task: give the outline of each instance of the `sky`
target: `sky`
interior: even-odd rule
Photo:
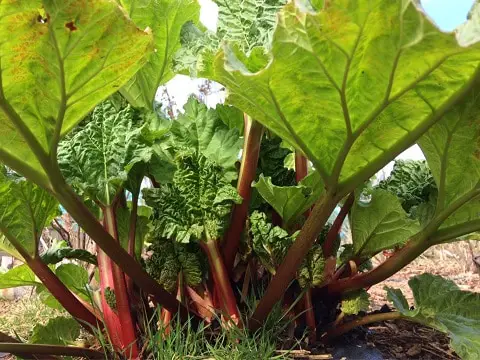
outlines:
[[[448,32],[452,31],[459,25],[465,21],[474,0],[420,0],[425,11],[441,30]],[[181,109],[191,93],[198,93],[198,87],[202,81],[198,79],[191,79],[182,75],[178,75],[168,83],[167,87],[169,94],[174,101],[178,109]],[[209,29],[215,32],[218,14],[218,7],[212,0],[198,0],[201,6],[200,21]],[[414,145],[396,158],[399,159],[412,159],[417,160],[424,159],[423,154],[418,146]],[[218,102],[223,102],[224,98],[224,93],[220,91],[221,87],[219,86],[214,89],[215,95],[206,98],[208,106],[214,106]],[[388,176],[393,166],[393,161],[381,171],[380,177]],[[160,96],[160,90],[157,94],[158,99]]]

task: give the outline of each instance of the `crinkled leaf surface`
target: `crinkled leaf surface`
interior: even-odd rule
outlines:
[[[420,226],[417,221],[409,219],[398,198],[393,194],[385,190],[380,189],[376,189],[372,191],[370,203],[365,204],[357,199],[352,209],[351,215],[352,237],[355,256],[372,256],[382,250],[392,248],[398,245],[404,244],[409,238],[420,230]]]
[[[323,177],[327,188],[335,188],[338,182],[348,191],[373,174],[400,152],[414,142],[442,113],[447,105],[460,96],[470,83],[476,71],[480,58],[478,46],[463,48],[458,45],[454,35],[443,33],[432,25],[411,1],[355,0],[331,1],[328,7],[316,13],[308,12],[294,2],[287,4],[279,14],[279,22],[274,35],[271,60],[264,69],[252,74],[239,59],[238,52],[227,47],[216,55],[213,65],[202,74],[223,84],[230,90],[227,102],[244,111],[306,154]]]
[[[323,255],[322,246],[315,244],[309,251],[307,255],[303,261],[298,271],[298,277],[299,285],[303,288],[307,288],[311,287],[318,286],[324,281],[325,277],[325,259]]]
[[[80,335],[80,326],[76,320],[72,318],[62,317],[55,317],[57,318],[50,319],[46,325],[38,324],[33,328],[33,333],[29,343],[38,344],[67,345],[69,345],[77,339]]]
[[[147,271],[162,285],[170,292],[175,292],[177,289],[177,282],[180,272],[187,285],[192,286],[198,286],[202,281],[204,276],[202,259],[203,255],[199,248],[192,246],[195,244],[181,244],[175,241],[160,238],[155,240],[150,250],[153,250],[153,254],[146,262]]]
[[[434,126],[419,140],[419,144],[427,160],[438,188],[438,195],[436,201],[436,210],[437,214],[444,212],[451,214],[440,227],[447,231],[455,227],[465,227],[479,219],[480,207],[480,103],[480,91],[477,85],[465,99],[454,107]],[[459,206],[455,204],[464,204],[451,215],[452,210]]]
[[[0,133],[0,159],[10,167],[44,185],[47,177],[38,160],[42,153],[49,154],[56,145],[55,127],[61,127],[61,134],[65,134],[99,102],[117,90],[146,62],[146,55],[150,53],[152,39],[150,35],[138,29],[126,16],[114,1],[106,0],[91,1],[83,0],[67,0],[63,1],[37,0],[26,1],[14,0],[0,3],[0,52],[2,57],[1,68]],[[31,142],[37,142],[38,148],[30,149]]]
[[[97,261],[96,256],[86,250],[82,249],[76,249],[69,247],[65,241],[55,241],[47,251],[41,255],[42,261],[47,264],[56,264],[64,259],[74,259],[87,262],[88,263],[96,265]]]
[[[275,210],[282,218],[287,225],[294,221],[314,204],[324,190],[324,187],[320,175],[316,172],[312,172],[300,181],[299,185],[293,186],[278,186],[274,185],[269,177],[266,178],[261,175],[258,181],[253,186],[258,190],[261,195]]]
[[[127,105],[118,110],[112,101],[107,100],[96,106],[93,112],[85,124],[76,130],[59,145],[58,160],[62,171],[67,181],[87,197],[108,206],[112,203],[116,195],[128,179],[128,173],[135,163],[149,160],[151,156],[151,151],[142,141],[142,132],[146,126],[148,120],[143,112],[133,109],[132,105]]]
[[[38,242],[43,229],[53,218],[57,214],[58,208],[58,202],[49,193],[30,182],[21,180],[20,181],[10,180],[3,175],[0,175],[0,229],[4,236],[16,247],[19,252],[23,251],[30,256],[33,257],[37,255]]]
[[[154,232],[159,236],[187,243],[191,240],[218,240],[222,235],[228,222],[232,205],[242,201],[235,188],[230,184],[230,180],[225,175],[225,169],[208,159],[203,155],[196,152],[187,152],[178,154],[176,159],[177,167],[172,183],[166,184],[161,184],[160,188],[152,189],[145,189],[143,193],[148,205],[154,209],[153,218]]]
[[[41,281],[37,280],[35,275],[31,269],[25,264],[23,264],[18,266],[11,269],[4,273],[0,273],[0,289],[12,288],[22,286],[34,286],[41,285]]]
[[[142,29],[149,27],[153,34],[155,50],[149,57],[148,61],[125,86],[121,91],[131,104],[137,107],[142,107],[151,110],[157,89],[160,85],[165,83],[173,77],[172,64],[173,55],[180,47],[180,38],[182,27],[187,22],[198,22],[200,6],[196,0],[120,0],[120,2],[136,25]]]
[[[277,267],[283,260],[288,249],[294,240],[294,237],[289,235],[287,231],[278,226],[275,226],[267,220],[266,214],[255,210],[250,216],[249,221],[253,249],[256,255],[262,264],[271,274],[275,274]]]
[[[422,274],[411,279],[408,284],[412,290],[415,301],[415,308],[410,310],[406,299],[400,290],[387,288],[388,296],[398,310],[406,317],[435,328],[449,335],[452,347],[462,359],[471,360],[480,358],[480,294],[461,290],[450,280],[430,274]]]

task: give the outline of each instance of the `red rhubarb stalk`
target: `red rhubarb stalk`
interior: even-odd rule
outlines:
[[[232,213],[230,225],[225,234],[222,250],[225,267],[231,274],[242,234],[248,214],[248,209],[252,192],[251,183],[255,180],[261,141],[264,129],[262,125],[245,114],[244,141],[242,158],[237,187],[237,191],[243,200],[241,204],[234,205]]]
[[[138,350],[134,324],[131,313],[130,304],[126,285],[125,276],[123,272],[117,264],[110,262],[113,275],[114,290],[116,299],[117,310],[122,332],[122,340],[130,359],[134,359],[138,358]],[[119,243],[115,212],[113,206],[111,206],[103,209],[105,224],[105,228],[114,239]]]
[[[101,303],[104,319],[110,340],[117,350],[120,350],[124,348],[122,336],[122,331],[118,316],[108,303],[106,296],[106,292],[109,290],[114,291],[114,286],[111,259],[98,247],[97,256],[100,282],[101,296]]]
[[[304,294],[304,303],[305,317],[308,330],[309,336],[310,341],[314,341],[316,337],[316,324],[313,306],[312,301],[312,293],[309,287]],[[306,157],[302,154],[298,152],[295,152],[295,166],[296,178],[297,184],[306,177],[308,173],[308,161]],[[308,218],[310,214],[310,210],[305,211],[305,217]]]
[[[226,316],[235,324],[240,326],[240,317],[236,303],[236,301],[222,257],[218,248],[217,241],[209,239],[206,241],[200,241],[200,244],[208,259],[214,282],[220,300],[220,304],[223,309]]]
[[[328,233],[323,247],[323,251],[325,258],[332,256],[336,256],[336,254],[333,254],[334,245],[343,223],[350,210],[353,205],[354,201],[354,193],[352,192],[348,197],[341,209],[334,222]]]

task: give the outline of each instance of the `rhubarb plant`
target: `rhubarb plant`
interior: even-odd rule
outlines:
[[[172,322],[177,311],[179,321],[210,322],[217,310],[229,329],[234,323],[254,331],[261,327],[274,305],[280,300],[299,327],[307,326],[310,340],[328,340],[364,323],[401,318],[427,324],[450,335],[455,352],[469,360],[479,354],[476,314],[478,295],[461,291],[449,281],[423,274],[410,282],[416,299],[413,310],[397,290],[387,290],[398,312],[368,314],[368,288],[393,275],[433,245],[456,241],[459,237],[480,230],[479,207],[480,190],[478,70],[480,59],[478,40],[479,6],[473,7],[468,20],[453,33],[440,32],[415,1],[348,0],[318,1],[216,1],[220,9],[217,33],[204,31],[198,22],[199,4],[192,0],[141,1],[75,0],[60,2],[37,0],[29,2],[13,1],[0,3],[0,160],[5,167],[0,178],[0,248],[25,264],[0,274],[0,287],[31,285],[48,305],[65,308],[85,328],[104,327],[118,354],[139,359],[153,321],[142,322],[142,306],[161,305],[160,323]],[[173,77],[175,71],[190,72],[219,82],[227,89],[227,103],[211,110],[191,97],[178,117],[167,120],[153,108],[157,88]],[[38,253],[41,231],[57,213],[59,202],[98,246],[96,256],[57,243],[43,254]],[[418,143],[426,158],[426,163],[397,163],[391,176],[377,186],[366,185],[373,175],[409,146]],[[88,272],[70,259],[98,264],[101,299],[100,309],[86,302],[92,294]],[[13,354],[79,352],[72,348],[47,348],[6,340]],[[256,307],[248,320],[240,320],[246,296],[254,296]],[[383,250],[394,250],[392,255],[372,269],[370,259]],[[351,241],[341,243],[339,232],[344,221],[350,222]],[[78,332],[73,325],[71,335],[52,336],[57,344],[69,344]],[[50,341],[39,332],[49,333],[56,321],[36,331],[35,342]],[[341,208],[331,224],[326,224],[336,207]],[[147,177],[153,185],[141,191]]]

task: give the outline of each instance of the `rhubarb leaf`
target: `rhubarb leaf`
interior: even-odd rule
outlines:
[[[71,345],[80,335],[80,326],[76,319],[64,317],[55,317],[57,318],[50,319],[46,325],[38,324],[34,326],[32,335],[29,343],[38,344],[65,345]]]
[[[161,184],[159,188],[143,190],[146,203],[154,209],[153,220],[154,232],[159,236],[170,239],[175,239],[179,242],[187,243],[191,240],[201,241],[216,240],[220,239],[228,223],[232,205],[242,201],[236,190],[230,183],[230,179],[225,176],[224,169],[203,155],[196,152],[185,151],[178,154],[176,158],[177,168],[171,184]]]
[[[465,235],[460,229],[478,220],[478,215],[480,211],[480,143],[479,98],[480,90],[475,87],[465,99],[454,107],[418,141],[425,155],[438,188],[438,195],[436,201],[436,216],[450,215],[439,227],[445,231],[457,228],[461,232],[455,232],[456,236]]]
[[[347,294],[342,300],[341,305],[341,311],[346,315],[356,315],[362,311],[368,311],[370,304],[369,298],[369,294],[363,289],[359,290],[359,291]]]
[[[136,163],[143,161],[148,162],[151,156],[151,150],[142,142],[142,132],[147,126],[150,114],[139,111],[127,105],[118,110],[112,101],[108,100],[96,106],[92,114],[87,118],[85,123],[80,126],[59,144],[58,161],[64,176],[69,183],[78,189],[79,193],[106,206],[111,205],[117,194],[125,184],[128,178],[128,173]]]
[[[357,198],[351,212],[352,239],[354,250],[356,256],[372,256],[381,251],[386,249],[390,249],[404,244],[411,236],[417,233],[420,229],[419,222],[409,219],[398,198],[393,194],[385,190],[379,189],[375,189],[371,194],[371,199],[369,203],[365,204]]]
[[[15,0],[0,3],[1,68],[0,125],[0,160],[11,168],[43,186],[48,186],[48,174],[42,166],[48,166],[48,156],[55,151],[60,136],[65,134],[71,129],[99,102],[118,90],[146,61],[146,55],[150,53],[152,40],[151,35],[139,30],[128,18],[114,1],[102,0],[91,2],[84,0],[51,1],[43,0],[22,1]]]
[[[88,296],[88,292],[86,288],[89,282],[88,277],[88,273],[86,269],[81,266],[71,263],[66,264],[61,264],[55,271],[56,276],[61,280],[64,285],[77,294],[82,295]]]
[[[38,280],[33,272],[26,264],[23,264],[18,266],[11,269],[4,273],[0,273],[0,289],[12,288],[16,287],[25,286],[37,286],[43,284]]]
[[[410,279],[409,285],[412,290],[415,302],[415,306],[411,311],[401,290],[387,288],[388,298],[392,301],[399,312],[406,318],[432,327],[447,334],[451,340],[451,346],[462,359],[471,360],[480,358],[480,294],[461,290],[451,281],[435,275],[423,274]]]
[[[294,241],[294,237],[289,235],[285,230],[278,226],[275,226],[268,221],[265,213],[255,211],[249,216],[250,231],[253,250],[261,263],[271,274],[275,274],[277,268],[283,260],[289,248]]]
[[[177,282],[180,272],[188,286],[196,286],[200,284],[204,277],[203,271],[204,265],[202,261],[203,256],[198,247],[196,248],[189,244],[181,244],[171,240],[159,238],[155,239],[150,249],[154,252],[146,262],[147,271],[168,291],[173,292],[177,291]]]
[[[0,175],[0,229],[3,234],[20,253],[34,257],[38,254],[38,242],[45,226],[57,215],[58,209],[58,202],[47,192],[32,183],[22,180],[18,181],[10,180],[3,175]]]
[[[76,249],[69,247],[65,241],[55,241],[47,251],[41,255],[42,261],[46,264],[56,264],[65,259],[74,259],[86,262],[92,264],[96,265],[97,261],[96,256],[86,250],[82,249]]]
[[[235,164],[238,160],[240,151],[242,144],[238,130],[229,128],[214,109],[208,109],[206,106],[191,96],[184,107],[184,111],[171,126],[172,144],[176,149],[183,149],[194,150],[203,155],[211,161],[225,169],[225,171],[236,172]]]
[[[325,259],[323,255],[322,246],[316,243],[309,251],[307,255],[303,261],[298,271],[298,281],[301,288],[309,288],[319,286],[324,282],[325,278]]]
[[[320,175],[316,172],[312,172],[300,181],[299,185],[293,186],[277,186],[273,184],[270,177],[265,178],[262,174],[259,179],[253,186],[258,190],[260,194],[275,210],[282,218],[287,225],[293,223],[301,215],[313,205],[323,192],[324,188]]]
[[[25,261],[25,260],[10,242],[5,236],[0,234],[0,251],[6,253],[10,256],[14,258],[23,262]]]
[[[180,47],[180,36],[183,25],[188,22],[198,23],[200,4],[195,0],[120,0],[121,5],[125,8],[129,16],[139,28],[144,29],[148,28],[153,32],[154,46],[154,52],[149,56],[148,61],[125,86],[121,91],[132,105],[152,110],[155,95],[159,86],[165,83],[173,77],[172,62],[174,54]]]
[[[248,114],[307,155],[322,176],[328,190],[335,191],[340,183],[342,195],[354,189],[389,162],[394,156],[409,146],[437,120],[449,106],[465,92],[475,74],[480,58],[479,45],[465,48],[458,45],[454,34],[445,34],[433,26],[422,12],[417,11],[414,1],[352,0],[332,1],[320,11],[313,14],[297,2],[290,2],[282,9],[273,39],[271,59],[264,68],[256,72],[249,71],[237,49],[227,46],[215,56],[213,65],[203,71],[202,75],[221,83],[229,90],[228,102]]]

